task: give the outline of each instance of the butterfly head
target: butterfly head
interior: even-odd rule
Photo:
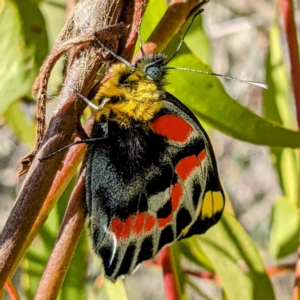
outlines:
[[[153,80],[157,84],[161,85],[164,84],[164,80],[166,75],[165,63],[164,63],[167,57],[166,55],[162,53],[157,53],[159,54],[151,54],[147,55],[140,59],[136,62],[135,67],[145,73],[149,80]]]

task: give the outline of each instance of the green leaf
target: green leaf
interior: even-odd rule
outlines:
[[[246,300],[261,299],[275,300],[273,289],[260,257],[256,249],[251,240],[244,230],[234,217],[226,212],[224,212],[222,217],[218,224],[214,226],[198,239],[200,245],[214,267],[216,273],[220,278],[224,290],[228,298],[233,300],[240,299]]]
[[[266,78],[269,89],[264,91],[264,114],[268,119],[273,120],[290,128],[298,128],[293,110],[292,96],[290,86],[290,82],[286,68],[283,61],[283,54],[281,38],[279,24],[275,22],[270,29],[270,42],[269,53],[266,62]]]
[[[163,16],[167,8],[167,6],[164,0],[151,0],[148,5],[142,20],[141,27],[140,29],[141,33],[142,42],[145,43]],[[140,45],[138,40],[136,46],[136,51],[140,50]]]
[[[15,133],[21,141],[25,143],[29,148],[33,147],[33,142],[35,138],[35,122],[27,116],[25,111],[22,106],[22,102],[15,102],[8,108],[4,115],[7,124],[13,129]]]
[[[283,127],[273,122],[258,116],[229,97],[218,79],[213,76],[203,75],[187,71],[171,70],[167,81],[172,83],[166,87],[168,91],[188,106],[198,117],[226,134],[238,139],[255,144],[283,147],[290,147],[295,148],[300,147],[300,133]],[[180,52],[170,63],[170,66],[190,68],[207,71],[211,71],[208,67],[199,61],[189,50],[184,44]],[[179,41],[175,37],[166,50],[167,54],[172,53]]]
[[[210,42],[204,30],[202,22],[203,22],[203,18],[201,14],[195,18],[195,19],[193,23],[184,40],[185,43],[194,55],[199,59],[206,64],[210,65],[211,63],[211,51]],[[182,36],[190,22],[186,22],[188,23],[181,29],[179,35]]]
[[[287,71],[283,61],[283,52],[279,25],[277,20],[272,26],[270,32],[270,41],[269,54],[266,63],[266,79],[270,89],[264,92],[264,115],[269,119],[289,128],[297,128],[294,112],[290,87],[290,81],[288,77]],[[299,160],[298,153],[293,149],[271,148],[272,156],[275,165],[280,179],[281,186],[286,196],[293,204],[297,205],[298,201],[299,165]]]
[[[108,300],[116,300],[114,299],[123,300],[127,300],[127,297],[123,282],[123,281],[119,279],[114,283],[113,283],[110,281],[105,279],[104,286],[103,286],[105,293],[106,296]]]
[[[189,238],[178,242],[178,247],[180,248],[180,252],[184,255],[187,260],[194,263],[194,264],[199,266],[199,267],[204,269],[212,273],[214,273],[214,269],[211,263],[199,245],[197,241],[198,237],[197,236],[193,236]]]
[[[0,18],[0,34],[1,38],[0,49],[0,56],[5,58],[0,65],[0,97],[2,101],[0,103],[0,116],[4,113],[13,102],[31,93],[31,87],[36,76],[37,76],[39,68],[48,50],[47,41],[47,36],[45,28],[44,20],[37,5],[33,2],[28,0],[7,0],[1,13]]]
[[[292,204],[297,205],[298,201],[298,194],[299,176],[298,178],[299,170],[299,156],[297,155],[297,151],[289,148],[271,148],[272,158],[274,164],[278,173],[282,189],[284,193],[287,198]]]
[[[207,300],[211,300],[211,298],[210,298],[201,290],[200,289],[196,284],[191,281],[187,279],[186,282],[187,284],[191,286],[191,288],[193,288],[196,293],[202,298],[200,299]]]
[[[178,243],[175,243],[170,246],[169,247],[169,252],[171,260],[172,268],[173,275],[176,281],[177,285],[177,289],[179,293],[180,297],[180,299],[184,300],[188,298],[187,297],[185,289],[185,277],[180,263],[181,261],[181,254],[180,249]]]
[[[65,299],[79,300],[83,300],[87,299],[87,279],[86,281],[87,273],[87,261],[88,251],[87,235],[85,230],[83,230],[80,237],[78,242],[74,253],[67,273],[60,291],[58,299],[64,300]],[[75,184],[75,180],[73,179],[65,191],[60,199],[57,204],[57,210],[56,217],[58,217],[57,221],[57,227],[60,226],[63,219],[67,204]]]
[[[277,199],[272,208],[271,222],[270,239],[270,252],[276,259],[282,258],[296,251],[298,246],[298,239],[300,231],[299,227],[300,223],[299,214],[296,206],[286,199],[282,197]]]

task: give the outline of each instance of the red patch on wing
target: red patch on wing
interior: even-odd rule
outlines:
[[[124,222],[117,218],[113,218],[110,224],[110,227],[112,231],[115,235],[118,240],[122,239],[126,239],[130,234],[132,227],[132,223],[134,220],[134,216],[131,215],[131,216],[126,219],[125,222]]]
[[[143,229],[145,223],[145,219],[146,215],[145,213],[140,213],[135,216],[135,222],[133,228],[133,234],[137,235],[141,233]]]
[[[206,152],[207,151],[203,150],[198,154],[198,158],[201,163],[206,157]]]
[[[193,128],[186,122],[182,119],[177,116],[173,115],[164,115],[150,123],[151,129],[152,127],[153,131],[160,135],[164,136],[169,139],[178,142],[186,142],[193,131]]]
[[[183,158],[179,161],[175,168],[175,170],[179,177],[184,181],[189,177],[191,173],[195,168],[199,166],[199,162],[196,156],[194,155]]]
[[[154,216],[149,214],[148,215],[146,219],[146,222],[144,228],[144,230],[146,233],[151,231],[153,228],[155,224],[156,220]]]
[[[123,239],[128,239],[131,234],[138,235],[142,233],[143,231],[146,233],[150,232],[153,228],[155,224],[155,217],[147,213],[143,212],[144,213],[137,213],[139,214],[129,216],[124,222],[117,218],[115,218],[111,221],[110,226],[110,227],[112,231],[115,235],[118,240]]]
[[[172,185],[171,190],[171,197],[172,211],[170,215],[169,215],[165,218],[158,218],[158,226],[161,228],[163,228],[172,222],[172,218],[173,216],[172,212],[175,212],[179,206],[180,200],[183,194],[183,191],[181,183],[177,182],[176,184]]]
[[[175,212],[179,206],[180,200],[183,194],[183,191],[181,183],[178,182],[172,186],[171,191],[171,198],[172,208],[173,212]]]
[[[150,232],[153,228],[155,224],[155,220],[154,216],[151,215],[146,212],[142,212],[142,213],[137,214],[135,218],[135,223],[133,229],[133,234],[138,235],[142,233],[143,231],[146,233]]]
[[[168,217],[164,218],[159,218],[158,221],[158,225],[160,228],[164,228],[166,226],[170,223],[172,222],[172,215],[171,213]]]

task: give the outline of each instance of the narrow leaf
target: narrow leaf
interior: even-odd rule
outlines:
[[[286,256],[296,251],[298,246],[298,239],[300,231],[299,227],[300,223],[297,207],[285,198],[278,198],[275,203],[272,209],[271,225],[270,236],[270,251],[273,256],[278,259]]]
[[[0,103],[0,115],[2,115],[14,101],[18,100],[22,97],[30,94],[34,78],[37,76],[39,68],[48,50],[47,43],[47,36],[45,28],[44,20],[36,3],[28,0],[7,0],[1,13],[0,22],[0,34],[1,38],[0,49],[0,56],[6,59],[1,61],[0,70],[0,97],[2,100]]]
[[[123,300],[128,300],[124,286],[123,281],[119,279],[114,283],[108,280],[105,280],[104,286],[103,286],[106,296],[108,300],[116,300],[114,299]]]
[[[199,238],[199,243],[206,255],[214,266],[216,274],[220,277],[221,283],[228,298],[232,300],[241,299],[245,300],[262,299],[275,300],[273,289],[265,270],[264,266],[258,253],[250,238],[234,217],[226,212],[224,212],[220,222],[209,230]]]
[[[272,25],[270,32],[270,43],[269,54],[266,63],[266,79],[270,89],[264,92],[264,115],[269,119],[289,128],[297,128],[293,107],[292,98],[290,87],[290,82],[286,68],[283,59],[283,52],[279,24],[279,20]],[[299,161],[297,152],[293,149],[271,148],[272,157],[278,173],[283,191],[287,197],[293,204],[297,204],[298,200],[299,166]]]

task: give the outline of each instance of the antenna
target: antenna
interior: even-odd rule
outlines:
[[[102,141],[108,138],[106,137],[108,136],[103,136],[105,137],[94,138],[90,138],[82,140],[76,141],[61,148],[57,150],[46,156],[39,158],[39,161],[44,161],[50,158],[66,149],[71,147],[75,145],[82,144],[91,144],[97,142]]]
[[[72,90],[73,92],[74,93],[83,100],[91,107],[96,110],[101,110],[99,109],[103,108],[96,105],[86,97],[81,94],[71,87],[67,85],[63,84],[61,85],[64,87],[66,87]]]
[[[141,30],[141,25],[143,18],[141,18],[139,23],[138,30],[138,38],[140,46],[140,50],[142,54],[142,57],[145,57],[146,55],[143,49],[143,45],[141,35],[140,28]]]
[[[239,79],[225,75],[215,73],[206,71],[199,70],[186,68],[169,67],[165,67],[165,69],[180,70],[184,71],[188,71],[198,73],[209,75],[216,76],[235,81],[243,83],[260,87],[266,89],[270,88],[269,87],[267,84],[259,82],[254,81],[250,81],[244,80]]]
[[[192,25],[195,19],[198,15],[204,11],[204,9],[199,9],[193,16],[191,22],[188,27],[180,41],[180,42],[175,52],[171,57],[165,64],[166,65],[175,57],[181,48],[182,45],[184,41],[184,39]]]
[[[110,49],[103,44],[98,38],[95,34],[95,38],[97,42],[98,42],[100,46],[110,53],[111,55],[117,59],[122,62],[129,67],[134,71],[137,69],[129,62],[120,56],[115,53]]]

